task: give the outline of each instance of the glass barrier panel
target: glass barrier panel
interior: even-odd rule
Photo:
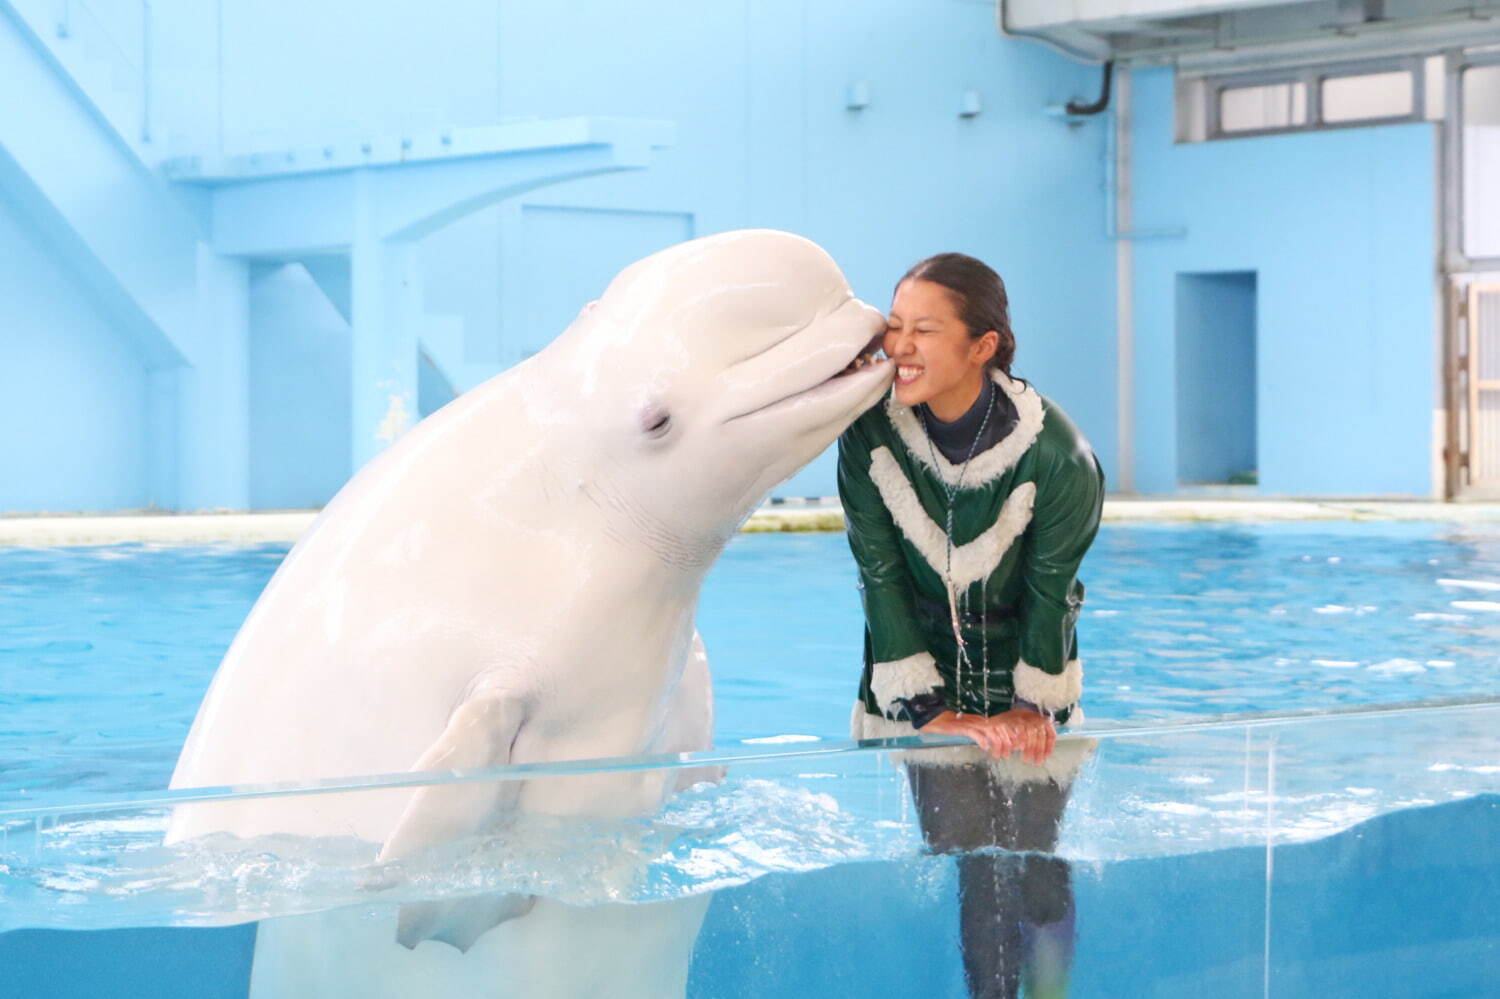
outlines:
[[[384,775],[289,787],[201,789],[0,813],[0,995],[108,994],[371,997],[579,995],[742,997],[1040,995],[1481,995],[1493,980],[1500,936],[1500,703],[1480,702],[1160,724],[1100,726],[1064,736],[1048,763],[988,762],[953,738],[811,743],[665,757],[506,767],[468,773]]]

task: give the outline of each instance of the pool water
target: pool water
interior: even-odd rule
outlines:
[[[1361,523],[1357,524],[1105,525],[1080,572],[1088,593],[1079,629],[1088,717],[1157,720],[1213,713],[1328,707],[1500,692],[1500,527]],[[720,735],[729,739],[780,731],[841,735],[859,671],[862,620],[850,557],[842,535],[743,536],[732,544],[706,586],[699,622],[714,664],[721,706]]]
[[[1265,848],[1242,847],[1181,856],[1071,866],[1070,879],[1077,912],[1077,940],[1067,974],[1068,995],[1094,997],[1309,997],[1486,997],[1500,992],[1500,929],[1492,909],[1500,891],[1500,866],[1479,851],[1500,849],[1500,796],[1390,814],[1335,836],[1279,849],[1269,873]],[[724,999],[848,995],[903,999],[966,996],[959,961],[931,959],[957,952],[956,877],[947,858],[920,856],[879,863],[844,865],[806,874],[769,876],[717,895],[699,939],[687,994]],[[1029,914],[1020,906],[1011,918],[1024,927]]]
[[[370,844],[280,838],[160,848],[165,809],[122,805],[7,826],[0,848],[0,926],[74,927],[0,932],[0,996],[94,996],[411,999],[445,996],[621,995],[702,997],[963,996],[957,896],[962,858],[921,852],[900,775],[883,748],[772,749],[765,759],[730,760],[723,780],[694,786],[652,818],[611,822],[527,821],[390,866],[375,864]],[[1348,712],[1276,723],[1217,722],[1100,729],[1092,761],[1075,783],[1054,851],[994,855],[1012,877],[995,910],[1021,968],[1052,967],[1074,996],[1484,996],[1500,972],[1500,718],[1500,700],[1484,704]],[[466,956],[435,942],[407,952],[393,938],[402,903],[470,904],[504,892],[538,892],[548,898],[550,926],[569,929],[561,952],[525,935],[531,916],[490,929]],[[536,981],[573,974],[572,963],[627,988],[534,990]]]
[[[1089,718],[1147,721],[1236,712],[1315,708],[1500,693],[1500,529],[1452,525],[1365,524],[1105,526],[1081,573],[1089,591],[1079,631]],[[209,679],[243,618],[289,546],[121,547],[0,550],[0,807],[43,804],[87,793],[116,793],[164,788]],[[844,736],[858,678],[862,621],[851,559],[841,534],[741,535],[731,543],[705,585],[698,619],[715,674],[718,743],[781,735]]]
[[[706,583],[698,619],[714,666],[724,778],[676,797],[660,815],[616,824],[534,823],[390,870],[374,864],[372,847],[354,840],[279,840],[161,847],[168,809],[128,801],[164,787],[213,669],[287,546],[148,547],[0,550],[0,810],[0,913],[0,996],[122,995],[420,995],[362,961],[307,993],[308,956],[256,961],[259,990],[247,993],[251,951],[261,942],[375,933],[372,951],[389,943],[398,904],[503,891],[535,892],[586,912],[674,912],[703,920],[697,946],[675,963],[692,996],[960,996],[954,858],[924,855],[901,773],[887,751],[842,741],[859,668],[861,618],[852,567],[842,535],[755,535],[735,539]],[[1088,713],[1099,742],[1073,789],[1053,855],[1070,868],[1078,934],[1070,971],[1073,995],[1481,995],[1500,973],[1500,725],[1497,704],[1371,711],[1370,706],[1500,695],[1500,530],[1427,524],[1105,526],[1082,574],[1090,592],[1080,627]],[[1202,721],[1218,715],[1311,712],[1327,716],[1271,723]],[[46,816],[18,812],[104,797],[122,802]],[[509,946],[497,930],[484,946]]]

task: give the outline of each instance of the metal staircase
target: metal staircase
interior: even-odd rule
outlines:
[[[442,397],[464,391],[498,371],[498,364],[473,363],[460,320],[424,314],[414,245],[426,235],[488,205],[559,181],[648,166],[654,150],[672,142],[671,126],[659,122],[591,118],[521,121],[426,135],[381,134],[339,145],[218,156],[214,134],[186,137],[195,154],[167,157],[153,103],[153,8],[148,0],[127,0],[105,9],[73,0],[0,0],[0,92],[21,97],[0,101],[0,188],[63,256],[137,350],[152,379],[153,425],[173,430],[153,437],[153,503],[165,509],[249,508],[250,265],[300,262],[351,327],[350,469],[354,471]]]

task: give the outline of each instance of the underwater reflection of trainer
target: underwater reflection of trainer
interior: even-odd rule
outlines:
[[[1009,372],[1015,348],[1004,284],[992,269],[972,257],[948,252],[919,262],[898,282],[883,347],[898,366],[893,395],[864,414],[839,440],[839,482],[850,546],[857,561],[866,620],[863,675],[851,727],[856,739],[940,732],[970,737],[980,748],[913,752],[907,766],[926,842],[933,851],[959,853],[961,941],[966,975],[973,996],[1014,996],[1024,976],[1032,996],[1065,989],[1072,942],[1072,894],[1066,863],[1045,854],[1054,849],[1069,782],[1088,747],[1068,742],[1054,749],[1055,725],[1079,720],[1082,679],[1074,626],[1085,593],[1076,572],[1097,531],[1103,496],[1103,474],[1086,440],[1058,407]]]

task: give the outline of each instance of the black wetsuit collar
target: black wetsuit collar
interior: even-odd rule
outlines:
[[[923,425],[932,442],[948,461],[955,464],[962,464],[971,454],[980,454],[1001,441],[1011,433],[1018,421],[1018,412],[1008,393],[1000,391],[992,377],[984,378],[984,386],[972,406],[955,421],[945,422],[936,417],[925,403],[917,407]],[[984,423],[986,407],[991,409],[990,418],[982,437],[976,444],[975,437]]]

